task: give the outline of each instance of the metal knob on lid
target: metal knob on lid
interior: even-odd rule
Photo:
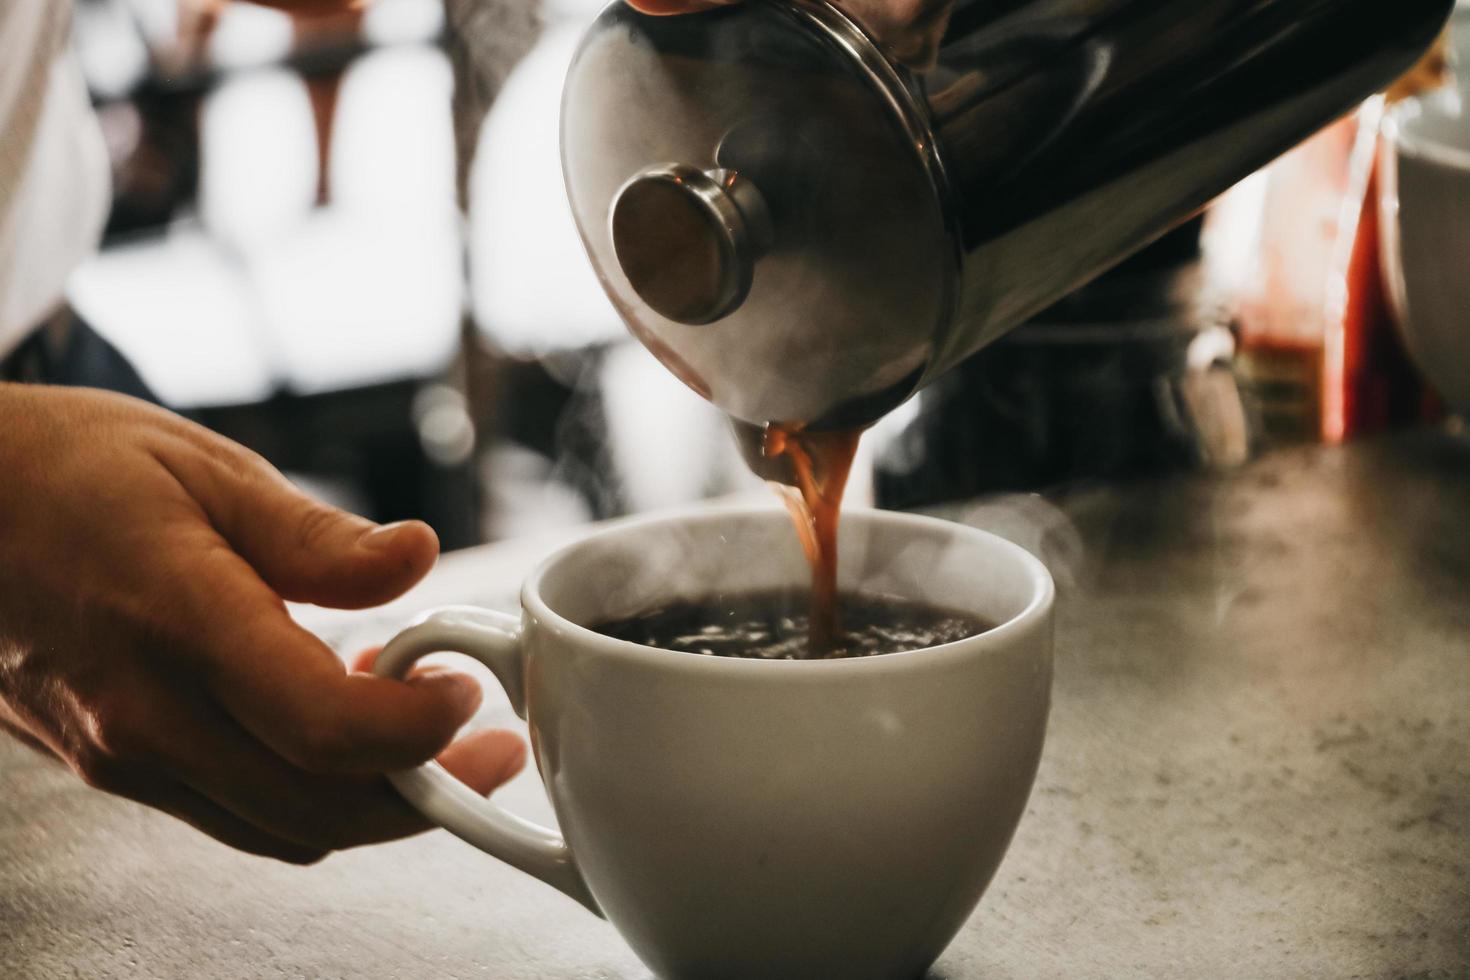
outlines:
[[[653,311],[670,320],[691,326],[715,322],[738,308],[750,292],[756,260],[771,244],[772,228],[765,202],[752,182],[729,170],[705,171],[678,163],[649,169],[628,181],[615,196],[610,217],[612,244],[619,264],[633,290]]]

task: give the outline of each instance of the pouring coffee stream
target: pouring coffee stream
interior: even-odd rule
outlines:
[[[587,252],[610,299],[637,338],[677,376],[733,419],[744,455],[757,473],[800,492],[797,524],[822,576],[829,572],[840,498],[859,432],[968,356],[1177,225],[1233,185],[1406,71],[1439,35],[1454,0],[1280,0],[1266,5],[1212,0],[961,0],[954,5],[933,68],[918,74],[892,62],[852,19],[824,0],[750,0],[679,17],[648,16],[614,1],[589,29],[569,71],[563,99],[562,150],[568,197]]]
[[[811,432],[792,427],[769,426],[763,438],[763,456],[768,459],[789,461],[794,481],[771,481],[786,501],[812,572],[808,651],[811,657],[826,657],[840,652],[840,614],[837,583],[837,535],[842,500],[862,430]]]

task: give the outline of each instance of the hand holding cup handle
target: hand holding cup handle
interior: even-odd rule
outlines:
[[[495,802],[481,796],[434,761],[412,769],[389,774],[389,778],[400,794],[429,820],[507,864],[550,884],[598,915],[602,916],[563,837],[557,832],[517,816]],[[488,668],[504,688],[518,717],[526,718],[524,662],[520,639],[521,622],[517,616],[474,607],[452,606],[428,613],[397,635],[374,660],[373,670],[378,676],[402,679],[419,659],[434,652],[455,652],[469,656]]]

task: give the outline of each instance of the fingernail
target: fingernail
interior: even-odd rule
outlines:
[[[466,717],[473,715],[478,709],[483,699],[483,689],[478,681],[470,675],[455,672],[452,676],[453,693],[458,705]]]
[[[497,786],[502,785],[514,778],[523,770],[527,757],[527,751],[524,743],[520,743],[518,751],[508,757],[496,780]]]
[[[479,682],[472,676],[455,671],[446,670],[423,674],[412,679],[415,683],[442,685],[448,696],[463,717],[467,719],[477,710],[483,699],[483,690]]]
[[[376,550],[387,550],[391,548],[393,539],[397,534],[408,522],[400,521],[384,525],[378,526],[367,532],[361,537],[360,542],[363,546]]]

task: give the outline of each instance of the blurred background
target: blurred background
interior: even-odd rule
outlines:
[[[214,0],[78,0],[74,37],[111,153],[115,195],[103,250],[72,278],[69,298],[80,315],[124,352],[164,403],[262,453],[315,493],[376,519],[425,518],[449,548],[711,497],[766,492],[740,463],[719,414],[673,379],[627,335],[587,266],[563,193],[556,140],[561,82],[577,38],[601,6],[594,0],[376,0],[361,12],[316,21]],[[1445,418],[1445,408],[1405,354],[1382,276],[1379,247],[1381,121],[1395,104],[1447,85],[1450,49],[1442,46],[1400,89],[1379,98],[1229,193],[1207,212],[978,356],[887,419],[865,441],[850,491],[855,502],[920,508],[987,494],[1118,480],[1164,469],[1233,467],[1279,443],[1345,440]]]

